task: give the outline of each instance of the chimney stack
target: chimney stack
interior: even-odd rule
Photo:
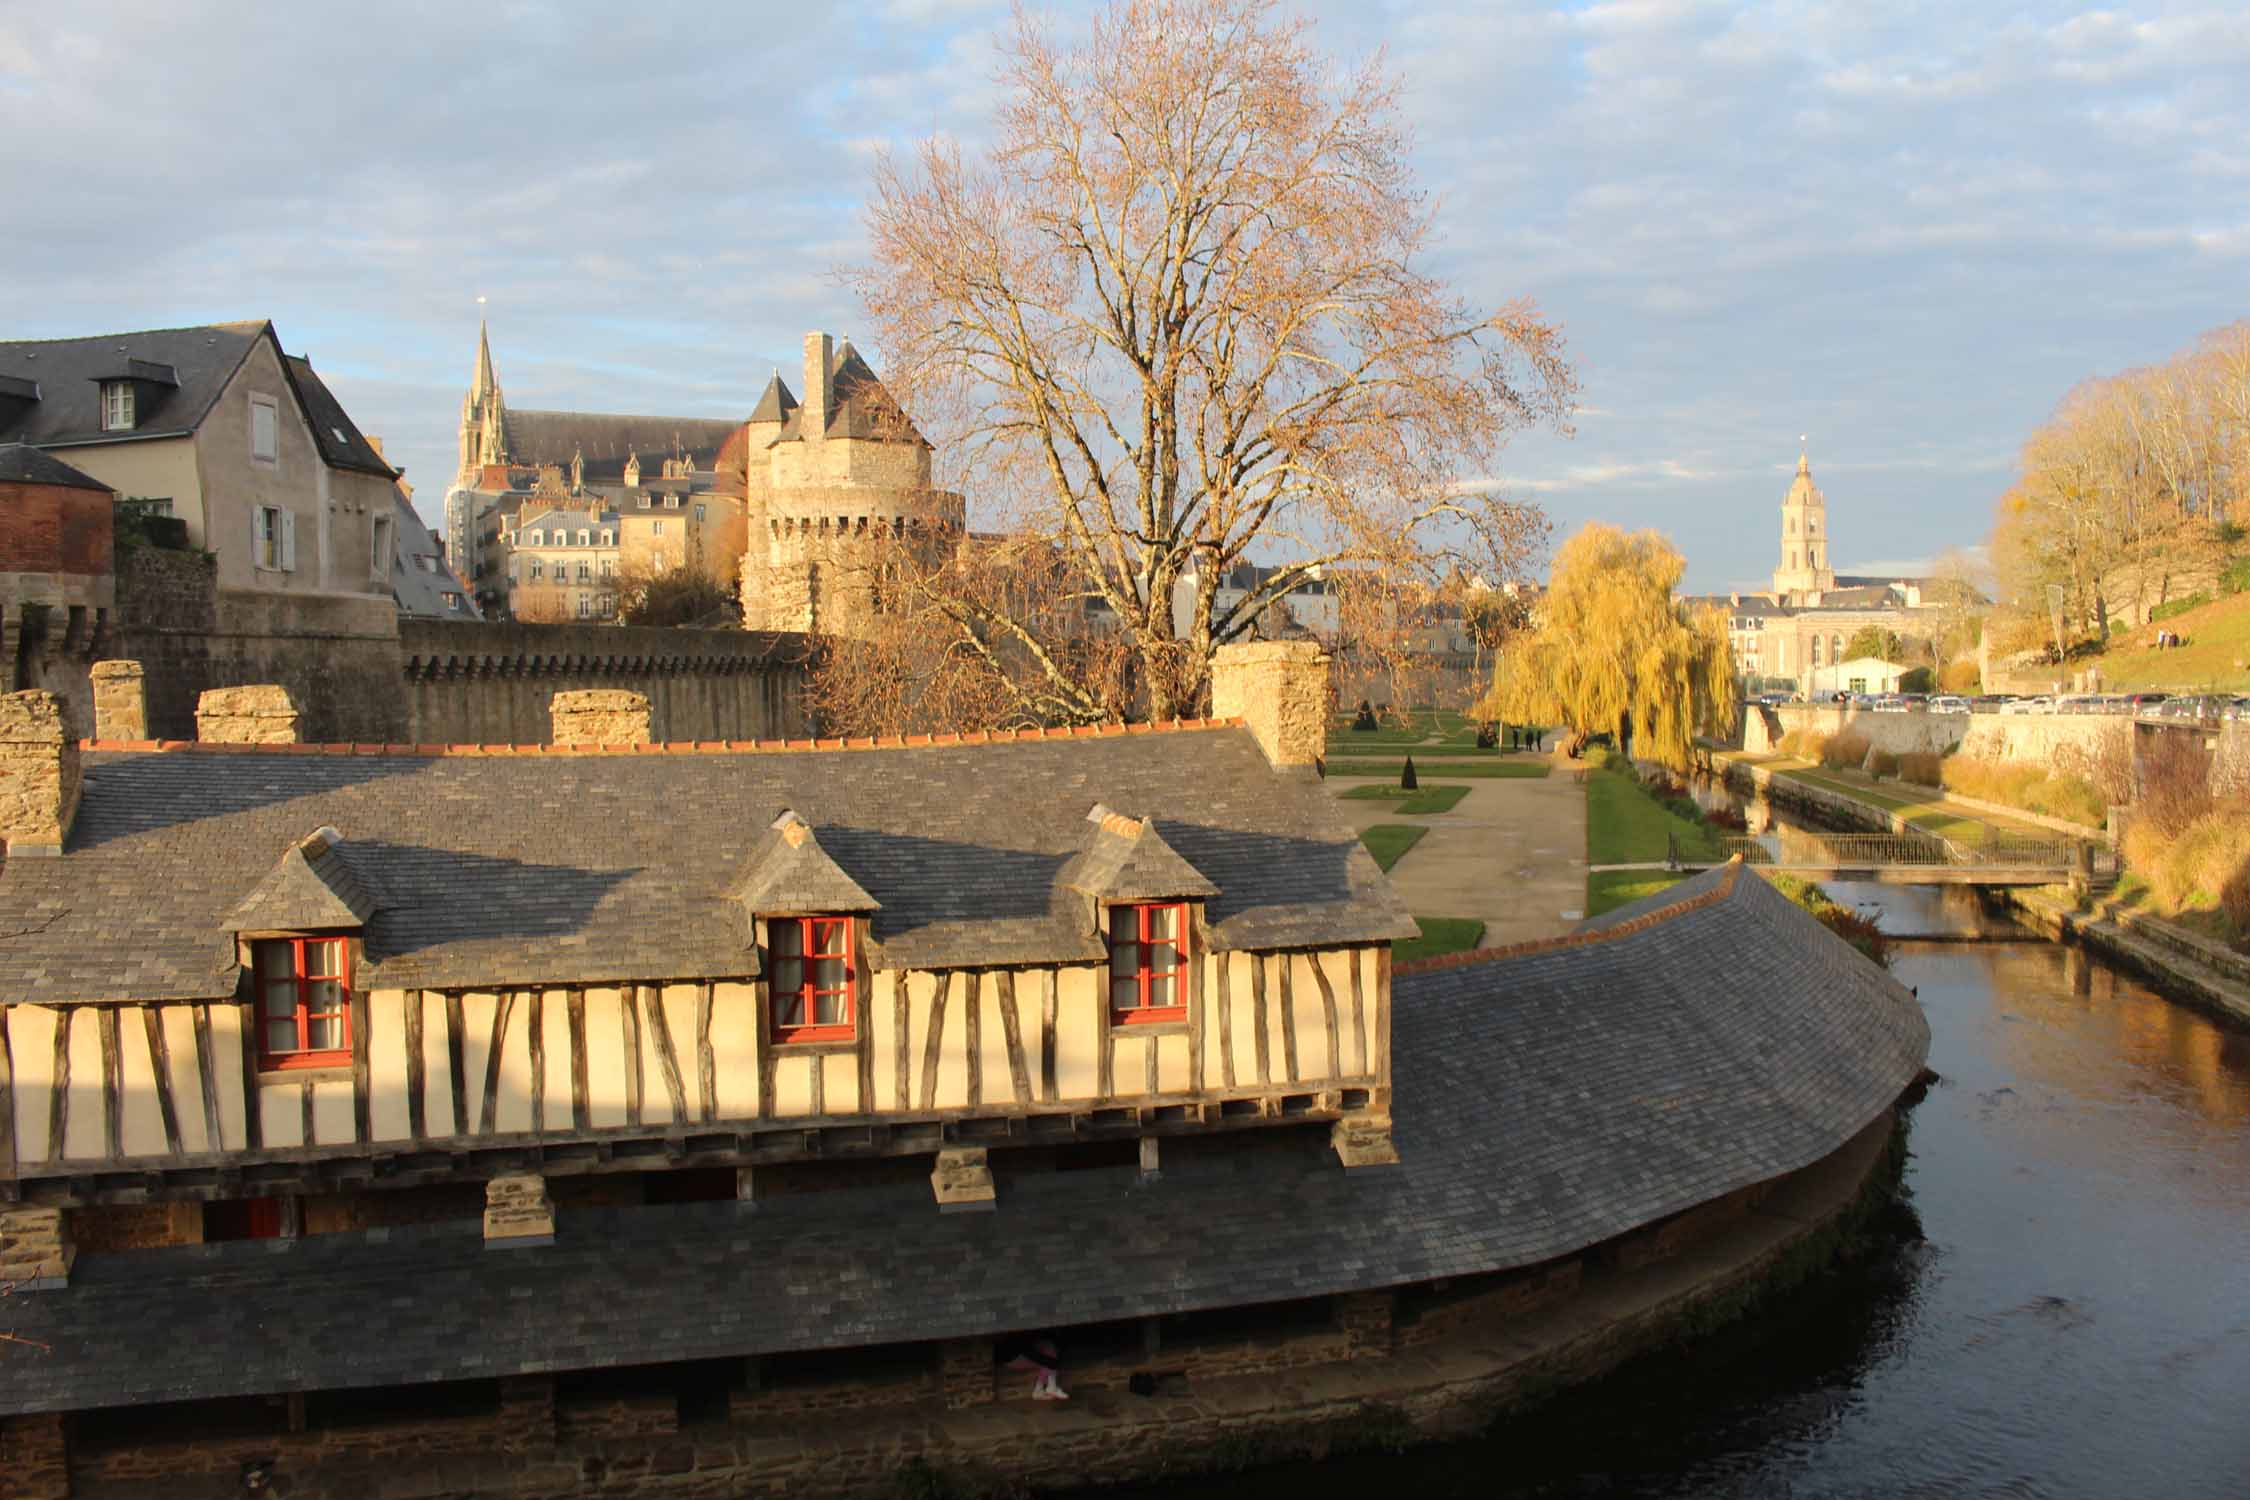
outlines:
[[[554,694],[551,700],[552,743],[559,747],[573,746],[640,745],[653,743],[650,700],[641,693],[618,689],[568,690]]]
[[[803,440],[809,443],[820,443],[824,437],[833,397],[832,363],[833,353],[831,336],[824,332],[807,333],[804,342],[804,392],[800,423]]]
[[[109,742],[137,742],[149,740],[145,677],[143,665],[135,659],[96,661],[90,668],[95,717],[95,739]]]
[[[1305,768],[1321,773],[1329,710],[1329,657],[1316,641],[1291,641],[1231,643],[1215,652],[1211,667],[1212,716],[1244,719],[1271,764],[1277,768]]]
[[[199,695],[196,713],[198,742],[224,744],[299,744],[299,711],[285,688],[273,683],[206,690]]]
[[[77,738],[69,731],[64,703],[50,692],[35,690],[0,695],[0,841],[5,843],[9,857],[60,853],[79,803],[81,788],[80,750]]]

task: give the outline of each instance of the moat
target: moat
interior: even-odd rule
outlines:
[[[2250,1429],[2242,1418],[2250,1361],[2250,1034],[2215,1022],[2076,951],[2035,939],[1980,911],[1967,891],[1832,885],[1834,896],[1877,910],[1891,932],[1956,936],[1898,944],[1893,972],[1918,990],[1931,1024],[1937,1084],[1913,1112],[1906,1201],[1874,1254],[1682,1354],[1652,1356],[1463,1444],[1351,1457],[1130,1492],[1147,1497],[1462,1496],[2241,1496],[2250,1485]]]

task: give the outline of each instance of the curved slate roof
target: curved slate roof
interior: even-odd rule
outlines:
[[[919,1183],[786,1197],[760,1203],[562,1212],[553,1246],[488,1254],[476,1222],[407,1229],[82,1256],[67,1290],[12,1299],[13,1331],[52,1348],[0,1357],[0,1411],[39,1411],[211,1396],[380,1385],[968,1336],[1372,1289],[1539,1264],[1824,1158],[1876,1120],[1919,1075],[1929,1032],[1912,994],[1739,866],[1686,881],[1661,908],[1604,932],[1398,973],[1393,996],[1396,1167],[1345,1173],[1314,1130],[1167,1142],[1162,1181],[1139,1185],[1130,1169],[1001,1176],[996,1213],[940,1216]]]
[[[1219,726],[920,747],[672,754],[340,755],[328,747],[93,753],[70,841],[62,858],[9,860],[0,871],[0,908],[38,926],[0,946],[0,1003],[211,998],[232,995],[235,971],[223,916],[312,828],[330,825],[374,902],[361,973],[370,987],[475,987],[741,976],[756,972],[740,906],[730,898],[779,813],[794,809],[838,866],[881,905],[871,925],[879,963],[892,968],[1098,960],[1104,951],[1062,871],[1087,843],[1086,810],[1098,799],[1137,816],[1169,808],[1164,838],[1220,891],[1206,906],[1216,944],[1229,948],[1380,942],[1417,930],[1320,783],[1273,771],[1247,729]]]

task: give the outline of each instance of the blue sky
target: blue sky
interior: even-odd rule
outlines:
[[[1762,581],[1801,432],[1830,503],[1838,567],[1884,571],[1981,539],[2020,440],[2078,379],[2155,360],[2250,312],[2250,7],[2237,2],[2078,7],[1914,3],[1310,4],[1323,46],[1350,59],[1382,46],[1403,80],[1421,177],[1440,209],[1433,268],[1478,303],[1529,295],[1567,329],[1585,393],[1575,437],[1519,440],[1500,476],[1567,530],[1589,518],[1664,529],[1682,545],[1695,589]],[[508,398],[518,405],[742,416],[810,327],[855,332],[855,308],[829,272],[861,253],[860,200],[872,152],[940,130],[975,138],[992,113],[992,37],[1006,10],[983,0],[872,0],[857,7],[401,3],[275,7],[83,0],[71,6],[0,6],[1,327],[26,338],[263,316],[320,368],[364,428],[382,435],[431,517],[448,474],[482,293]]]

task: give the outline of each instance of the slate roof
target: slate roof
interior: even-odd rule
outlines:
[[[110,486],[27,444],[0,442],[0,482],[6,482],[87,489],[112,494]]]
[[[362,926],[377,908],[376,900],[363,879],[354,870],[340,834],[333,828],[321,827],[290,848],[260,882],[221,921],[232,931],[274,931]]]
[[[1222,726],[893,748],[685,753],[472,755],[342,754],[329,747],[92,752],[71,839],[62,858],[10,859],[0,871],[0,908],[34,929],[0,945],[0,1003],[230,997],[233,953],[222,919],[291,845],[322,824],[340,830],[355,869],[379,894],[360,971],[369,987],[474,987],[743,976],[756,971],[734,892],[775,817],[791,808],[816,829],[822,849],[882,906],[871,922],[878,963],[889,968],[1028,963],[1100,956],[1081,897],[1057,878],[1086,842],[1085,811],[1098,800],[1131,813],[1180,808],[1164,838],[1220,891],[1206,907],[1219,947],[1260,948],[1385,941],[1417,929],[1319,782],[1273,771],[1246,728]]]
[[[1929,1032],[1913,996],[1753,875],[1722,870],[1676,886],[1666,914],[1599,938],[1532,946],[1490,959],[1399,971],[1393,1000],[1396,1167],[1345,1173],[1314,1130],[1166,1141],[1163,1179],[1139,1186],[1131,1169],[1012,1176],[998,1155],[999,1201],[993,1214],[939,1215],[918,1183],[732,1203],[562,1212],[552,1246],[488,1253],[476,1222],[80,1256],[67,1289],[10,1298],[10,1328],[49,1347],[0,1349],[0,1412],[60,1410],[204,1397],[388,1385],[990,1334],[1381,1288],[1545,1262],[1825,1157],[1870,1125],[1920,1073]]]
[[[1217,890],[1192,864],[1181,858],[1159,832],[1154,819],[1131,819],[1099,805],[1088,813],[1091,827],[1087,848],[1063,875],[1064,883],[1099,900],[1126,902],[1207,897]]]
[[[826,853],[812,827],[791,811],[783,814],[760,840],[743,880],[731,894],[744,910],[745,918],[758,913],[868,913],[882,905]]]
[[[747,421],[753,423],[782,422],[801,405],[776,371]]]
[[[927,443],[871,369],[848,341],[836,350],[825,436],[880,441]],[[801,406],[790,409],[775,442],[797,440],[803,436],[804,410]]]
[[[394,538],[391,591],[402,615],[425,618],[456,619],[477,619],[473,593],[452,569],[436,536],[423,523],[408,497],[393,487]],[[460,608],[449,607],[445,597],[450,592],[461,599]],[[427,568],[417,559],[427,559]]]
[[[637,454],[644,470],[657,475],[663,460],[673,455],[675,441],[697,469],[712,469],[721,446],[740,424],[733,420],[653,415],[519,409],[512,406],[504,408],[505,438],[509,462],[526,467],[552,463],[568,475],[574,456],[583,455],[585,481],[621,481],[627,459]]]
[[[282,361],[323,459],[332,467],[396,478],[397,472],[376,451],[305,357],[285,355]]]
[[[42,341],[0,341],[0,373],[39,383],[41,399],[10,413],[0,407],[0,440],[15,440],[46,447],[192,434],[269,325],[259,320],[203,326],[118,333]],[[136,408],[136,424],[131,433],[104,432],[101,425],[100,381],[129,358],[171,366],[178,388],[145,391]]]

